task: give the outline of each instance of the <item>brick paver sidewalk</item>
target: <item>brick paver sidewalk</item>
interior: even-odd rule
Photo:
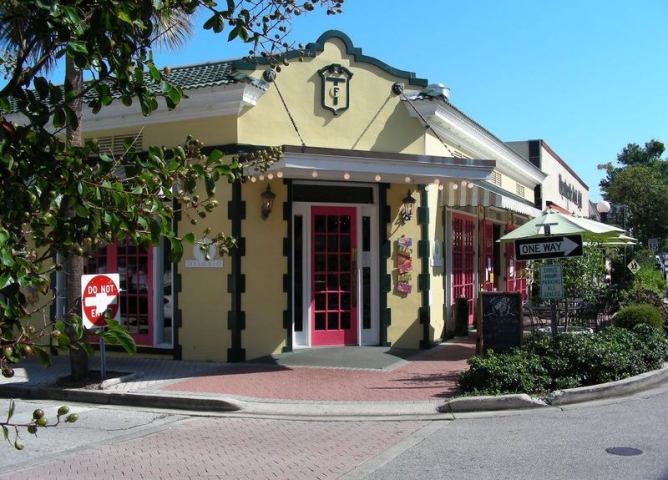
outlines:
[[[391,371],[377,371],[303,367],[286,367],[267,365],[245,364],[230,366],[208,375],[189,378],[160,388],[172,392],[189,392],[207,394],[219,394],[266,399],[314,401],[424,401],[450,397],[457,392],[456,375],[467,368],[466,360],[475,353],[475,340],[471,338],[458,340],[409,360],[406,365]]]

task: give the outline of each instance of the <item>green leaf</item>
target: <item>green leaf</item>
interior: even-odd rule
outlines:
[[[208,196],[211,197],[215,194],[216,186],[216,181],[209,175],[207,175],[205,179],[205,185],[206,191]]]
[[[214,33],[219,33],[223,31],[225,23],[225,18],[220,12],[216,12],[213,16],[206,21],[203,28],[208,30],[213,29]]]
[[[76,9],[68,6],[63,5],[61,1],[60,9],[61,11],[71,24],[74,26],[78,25],[81,21],[80,17],[78,14]]]
[[[158,69],[155,66],[153,62],[149,62],[145,65],[148,67],[149,74],[153,80],[153,81],[158,82],[162,81],[162,75]]]
[[[13,415],[15,410],[15,403],[13,399],[10,399],[10,403],[8,411],[7,422],[9,422]]]
[[[33,81],[36,90],[38,94],[41,99],[47,99],[49,96],[49,82],[43,77],[36,77]]]
[[[67,51],[69,55],[73,56],[77,56],[77,54],[84,55],[88,54],[88,51],[85,42],[71,41],[67,43]]]
[[[76,215],[82,218],[88,218],[89,214],[89,210],[83,205],[79,204],[74,205],[74,210],[76,214]]]
[[[131,17],[128,13],[128,12],[122,10],[117,12],[117,17],[121,20],[127,23],[132,25],[133,21]]]
[[[169,257],[170,262],[176,263],[180,261],[183,255],[183,244],[176,239],[172,237],[168,237],[171,245],[171,251]],[[190,243],[194,243],[194,241]],[[194,234],[193,237],[194,240]]]
[[[154,245],[158,245],[159,244],[162,233],[162,229],[160,223],[156,220],[158,219],[153,219],[149,225],[151,234],[151,240]]]
[[[81,317],[77,315],[71,315],[70,320],[71,324],[74,331],[77,339],[81,339],[84,337],[85,331],[82,321]]]
[[[211,165],[210,164],[218,161],[223,158],[223,154],[221,150],[215,149],[209,155],[207,159],[207,165]]]
[[[238,27],[233,28],[228,35],[228,37],[227,41],[230,42],[232,41],[239,35],[240,27],[236,26]]]
[[[54,111],[53,124],[54,128],[58,129],[64,127],[66,123],[67,119],[67,117],[64,109],[63,108],[59,108]]]
[[[2,259],[3,267],[11,267],[15,265],[14,257],[12,256],[11,251],[3,247],[0,251],[0,258]],[[12,279],[8,276],[6,280],[9,284],[14,283]],[[0,282],[0,288],[6,288],[7,285],[4,285],[5,282]]]
[[[182,238],[182,240],[183,242],[191,244],[194,244],[196,239],[195,234],[191,232],[187,234]]]
[[[45,350],[41,347],[37,345],[33,345],[33,350],[37,355],[39,359],[42,366],[44,367],[48,367],[51,365],[51,361],[50,357]]]
[[[78,117],[76,113],[70,106],[67,105],[63,108],[67,117],[67,121],[69,126],[73,129],[77,129],[78,127],[79,121]]]
[[[112,319],[108,318],[106,320],[107,324],[107,328],[103,331],[99,333],[100,337],[110,344],[115,345],[121,345],[128,354],[135,354],[137,350],[136,345],[132,337],[119,323]]]

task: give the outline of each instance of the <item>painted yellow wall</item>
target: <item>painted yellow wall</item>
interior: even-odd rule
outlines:
[[[391,324],[388,329],[387,338],[393,347],[404,348],[419,348],[422,337],[422,325],[420,325],[418,316],[421,303],[421,295],[418,289],[418,276],[421,272],[421,262],[417,255],[417,247],[420,236],[420,227],[417,222],[417,209],[419,205],[419,193],[414,191],[413,196],[416,200],[413,212],[413,218],[403,225],[400,219],[400,211],[403,205],[402,200],[406,195],[406,185],[394,185],[387,191],[387,201],[390,206],[390,213],[392,221],[388,226],[388,239],[391,245],[391,255],[387,265],[387,271],[391,273],[392,279],[392,290],[388,295],[387,307],[391,310]],[[412,239],[412,293],[405,295],[396,291],[397,269],[397,240],[403,235]]]
[[[424,130],[416,120],[410,117],[399,97],[391,92],[391,85],[397,81],[403,81],[372,65],[353,63],[352,56],[345,54],[345,46],[341,40],[334,38],[325,43],[324,51],[314,58],[308,58],[301,62],[294,60],[277,75],[276,81],[260,99],[258,105],[241,114],[238,139],[242,143],[269,145],[301,145],[300,140],[281,101],[277,91],[278,86],[306,146],[315,147],[412,153],[424,153]],[[350,84],[350,108],[336,116],[321,107],[321,78],[317,70],[334,63],[339,64],[349,69],[353,74]],[[263,69],[248,73],[256,77],[261,77]]]
[[[203,142],[207,145],[224,145],[236,143],[237,131],[236,117],[217,117],[194,120],[189,120],[186,122],[174,122],[157,125],[149,125],[145,128],[144,135],[144,141],[145,145],[164,145],[170,147],[184,143],[189,135]]]
[[[186,122],[182,121],[169,122],[124,128],[112,129],[85,134],[86,139],[110,136],[135,135],[142,132],[144,149],[150,146],[161,146],[172,147],[184,143],[190,135],[208,145],[223,145],[236,143],[237,133],[237,124],[236,117],[217,117],[204,119],[190,119]]]
[[[437,137],[429,130],[425,130],[424,140],[425,144],[425,154],[435,156],[450,157],[454,157],[457,150],[450,145],[446,144]]]
[[[529,201],[534,203],[534,187],[526,185],[519,182],[514,179],[500,173],[501,179],[501,183],[500,187],[505,190],[515,195],[520,196]],[[518,183],[524,187],[524,195],[520,195],[517,190]]]
[[[182,355],[184,360],[227,361],[227,349],[231,347],[231,337],[228,328],[228,312],[231,307],[231,298],[228,292],[228,276],[231,272],[230,257],[223,257],[223,268],[206,268],[186,267],[186,261],[194,259],[192,247],[186,244],[183,258],[178,266],[178,271],[181,275],[181,292],[176,292],[179,307],[182,312],[182,325],[179,331],[179,343],[183,346]],[[202,237],[206,227],[210,228],[213,235],[219,232],[231,233],[231,223],[227,216],[227,205],[231,199],[232,187],[225,182],[219,182],[216,192],[216,198],[220,204],[213,212],[208,214],[205,220],[199,220],[197,225],[191,225],[188,217],[184,214],[178,226],[178,235],[184,235],[192,231],[198,237]]]
[[[245,183],[242,188],[242,198],[246,205],[246,217],[242,227],[242,233],[246,243],[246,254],[242,259],[242,272],[245,276],[245,292],[242,296],[241,304],[246,316],[246,327],[242,334],[242,344],[246,351],[246,358],[250,359],[281,352],[286,343],[286,331],[283,327],[283,312],[287,307],[287,295],[283,290],[283,275],[287,273],[287,258],[283,253],[283,241],[287,234],[287,224],[283,219],[283,204],[287,196],[287,189],[282,181],[275,179],[269,182]],[[266,188],[267,183],[271,183],[271,189],[276,195],[272,212],[266,219],[262,220],[260,195]]]

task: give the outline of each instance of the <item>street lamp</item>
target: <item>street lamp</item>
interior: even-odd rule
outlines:
[[[611,211],[611,207],[610,203],[604,200],[602,200],[596,204],[596,208],[600,216],[602,223],[606,223],[607,218],[607,214]]]
[[[606,224],[607,216],[612,208],[611,204],[604,199],[596,204],[596,208],[601,216],[601,221]],[[615,212],[618,212],[617,208],[622,208],[622,228],[626,234],[626,221],[627,205],[623,204],[615,204]],[[625,244],[623,249],[623,265],[626,265],[627,259],[627,249]]]

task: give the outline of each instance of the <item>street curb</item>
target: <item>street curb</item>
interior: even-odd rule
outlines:
[[[549,394],[546,400],[550,406],[557,406],[628,395],[653,387],[667,380],[668,378],[668,363],[665,363],[661,369],[643,373],[636,376],[612,382],[590,386],[580,387],[555,391]]]
[[[50,400],[59,400],[82,403],[88,403],[104,405],[147,407],[151,408],[174,409],[197,411],[231,412],[238,411],[239,407],[225,400],[215,398],[174,396],[125,392],[110,392],[102,390],[85,390],[63,389],[48,387],[0,387],[0,397],[9,398],[24,398]]]
[[[548,406],[544,401],[535,399],[526,394],[508,394],[510,395],[493,396],[459,397],[453,399],[438,407],[437,411],[441,413],[451,413],[476,412],[518,409],[539,408]]]
[[[526,394],[514,394],[495,396],[455,397],[439,405],[430,401],[420,402],[289,402],[247,398],[239,398],[170,394],[153,391],[142,393],[22,386],[0,385],[0,398],[22,398],[64,401],[104,405],[127,406],[206,412],[234,412],[250,415],[309,417],[379,417],[384,416],[433,418],[440,414],[545,408],[624,396],[654,387],[668,380],[668,362],[661,369],[613,382],[591,386],[560,390],[550,393],[545,400],[533,398]],[[115,379],[110,379],[107,387],[142,375],[138,373]]]
[[[668,379],[668,362],[661,369],[643,373],[636,376],[612,382],[602,384],[555,391],[550,393],[544,401],[539,399],[533,398],[526,394],[512,394],[495,396],[457,397],[436,408],[439,413],[453,413],[476,412],[536,408],[565,405],[630,395],[651,388],[664,382]]]

